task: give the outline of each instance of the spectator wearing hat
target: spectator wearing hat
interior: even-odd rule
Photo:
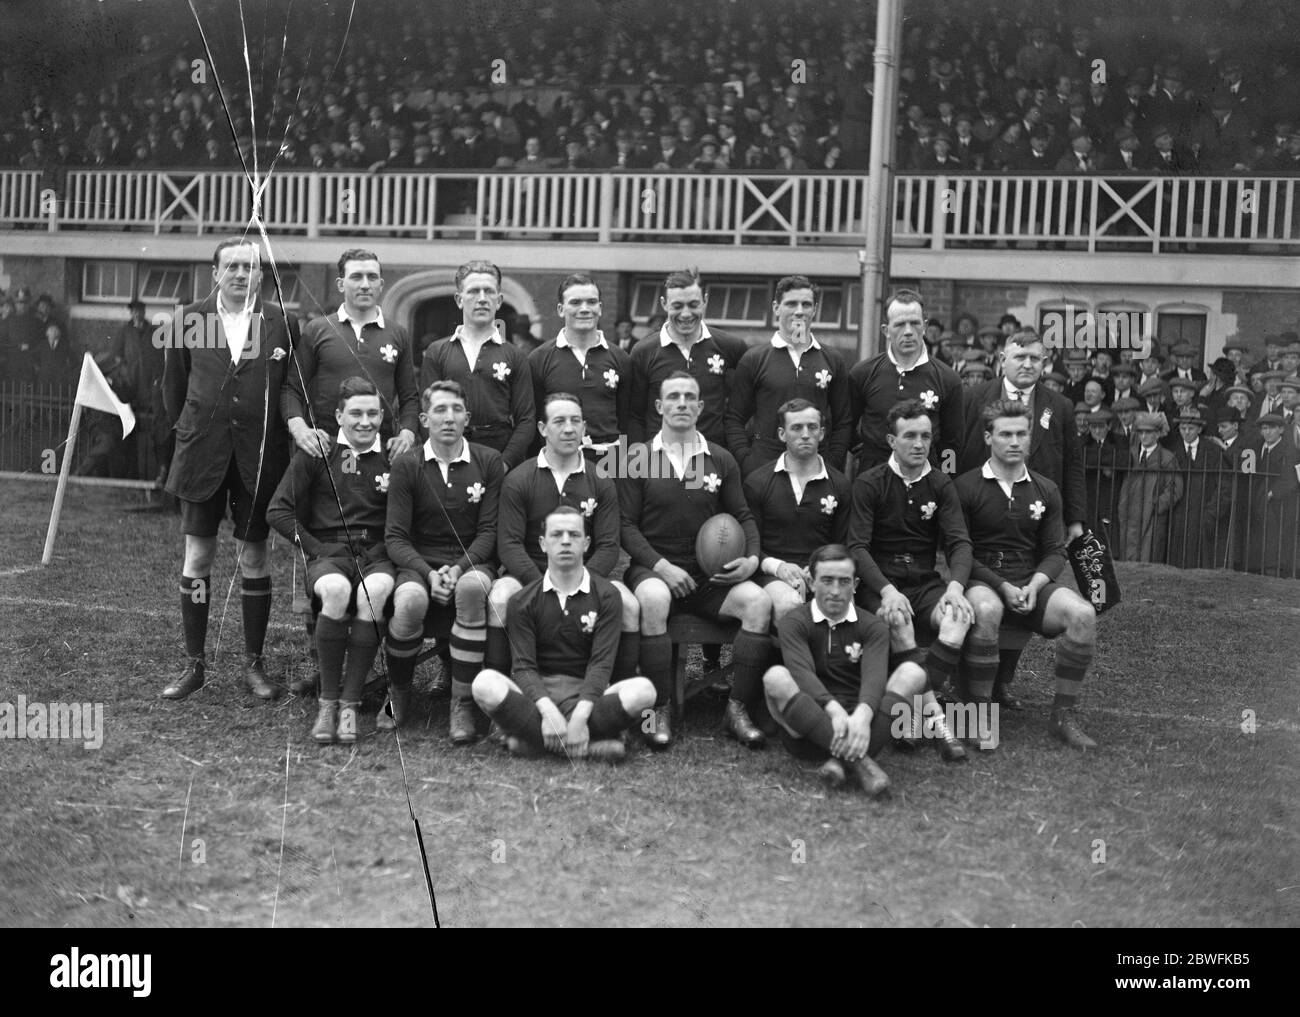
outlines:
[[[1121,447],[1126,451],[1132,447],[1136,440],[1136,433],[1134,427],[1137,414],[1141,407],[1141,403],[1133,396],[1126,395],[1116,399],[1111,408],[1115,418],[1112,423],[1112,431]]]
[[[1173,450],[1184,484],[1184,497],[1173,509],[1170,517],[1169,564],[1181,568],[1220,568],[1225,562],[1229,545],[1228,520],[1230,515],[1233,480],[1231,469],[1222,449],[1203,435],[1208,419],[1194,408],[1189,408],[1176,419],[1179,434]]]
[[[1112,149],[1107,157],[1108,171],[1117,174],[1136,174],[1146,172],[1139,153],[1141,143],[1135,130],[1127,126],[1121,126],[1114,131]]]
[[[964,168],[978,172],[984,170],[986,144],[974,134],[974,117],[967,111],[960,111],[954,118],[952,154]]]
[[[1269,413],[1283,414],[1284,406],[1280,388],[1281,381],[1287,376],[1281,369],[1264,371],[1256,376],[1263,384],[1263,390],[1253,405],[1246,419],[1258,425],[1259,419]]]
[[[1064,360],[1065,371],[1069,380],[1065,387],[1064,394],[1074,405],[1083,401],[1084,388],[1090,368],[1087,352],[1083,350],[1070,348],[1065,351]]]
[[[1070,382],[1069,377],[1058,370],[1054,370],[1044,375],[1043,380],[1044,385],[1052,391],[1063,395]]]
[[[1300,433],[1300,376],[1290,375],[1281,381],[1279,387],[1283,401],[1283,417],[1286,430],[1285,436],[1290,443],[1300,448],[1300,444],[1295,440]]]
[[[1235,383],[1236,367],[1232,360],[1226,357],[1219,357],[1211,364],[1207,382],[1197,391],[1197,401],[1206,408],[1206,416],[1212,419],[1226,403],[1226,389]]]
[[[1300,455],[1283,437],[1286,426],[1281,412],[1266,412],[1256,420],[1261,438],[1254,447],[1256,471],[1250,478],[1249,525],[1247,571],[1290,579],[1296,574],[1297,508],[1300,504],[1300,482],[1297,477]]]
[[[1117,559],[1142,562],[1164,563],[1167,555],[1170,513],[1183,497],[1183,483],[1174,454],[1159,444],[1169,433],[1168,420],[1163,413],[1140,412],[1135,422],[1138,443],[1130,452],[1129,471],[1122,484],[1117,513],[1117,528],[1114,555]]]
[[[1175,143],[1174,130],[1166,124],[1159,124],[1152,129],[1151,140],[1153,151],[1146,162],[1146,169],[1149,174],[1168,176],[1190,175],[1196,171],[1195,157],[1187,150]]]
[[[1197,147],[1199,169],[1206,174],[1223,174],[1246,171],[1253,161],[1251,134],[1246,115],[1238,111],[1231,95],[1219,93],[1213,97],[1209,114],[1199,119],[1192,132],[1192,144]]]
[[[1057,161],[1054,168],[1058,174],[1090,174],[1098,172],[1104,168],[1104,161],[1094,156],[1092,139],[1088,128],[1082,124],[1072,124],[1068,126],[1069,149]]]
[[[1282,369],[1281,357],[1283,348],[1289,340],[1284,340],[1281,335],[1271,334],[1266,333],[1263,338],[1265,353],[1264,357],[1250,366],[1247,373],[1253,378],[1257,379],[1259,375],[1266,371]],[[1257,392],[1262,388],[1262,384],[1254,386]]]
[[[995,372],[999,360],[998,352],[1007,334],[1000,328],[992,326],[985,326],[976,331],[972,348],[978,348],[982,355],[984,362]]]
[[[1253,442],[1258,436],[1254,426],[1252,408],[1258,396],[1252,389],[1244,385],[1233,385],[1224,390],[1224,406],[1217,419],[1222,419],[1229,411],[1233,411],[1238,415],[1241,435],[1247,442]]]
[[[1081,401],[1075,404],[1074,413],[1074,418],[1076,433],[1080,443],[1089,435],[1088,422],[1091,411],[1087,403]]]
[[[1102,387],[1104,395],[1104,402],[1107,406],[1114,401],[1114,383],[1112,371],[1114,360],[1114,353],[1108,348],[1097,348],[1092,351],[1090,370],[1087,376],[1087,380],[1096,380]]]
[[[1198,386],[1205,383],[1207,379],[1204,371],[1198,366],[1194,365],[1196,350],[1189,344],[1181,341],[1173,346],[1171,353],[1175,365],[1161,373],[1161,377],[1166,381],[1170,381],[1176,377],[1191,380],[1197,382]]]
[[[1227,568],[1244,569],[1246,561],[1246,512],[1248,504],[1249,480],[1244,468],[1247,461],[1254,463],[1253,437],[1246,433],[1243,413],[1235,406],[1231,405],[1222,411],[1215,423],[1216,435],[1206,437],[1222,451],[1225,466],[1232,474],[1228,492],[1229,505],[1226,517],[1221,524],[1226,532],[1224,562]]]
[[[1170,398],[1168,385],[1160,378],[1150,378],[1140,384],[1138,388],[1138,397],[1142,404],[1141,408],[1142,412],[1161,414],[1166,417],[1166,425],[1163,429],[1163,433],[1167,434],[1170,430],[1169,423],[1172,418],[1172,402]]]
[[[963,342],[952,331],[945,331],[940,335],[937,350],[933,355],[935,359],[955,369],[960,369],[964,361],[966,352],[963,348]]]
[[[1266,172],[1291,175],[1300,175],[1300,130],[1292,128],[1288,134],[1285,146],[1280,152],[1266,156],[1260,162],[1258,169]]]
[[[1133,364],[1121,362],[1112,366],[1110,370],[1111,380],[1111,398],[1112,410],[1115,402],[1122,398],[1136,398],[1135,379],[1137,371]]]
[[[1060,48],[1050,40],[1047,28],[1040,26],[1030,28],[1027,43],[1017,51],[1015,65],[1017,72],[1022,79],[1031,85],[1049,86],[1057,77],[1062,54]]]
[[[1224,358],[1228,359],[1233,364],[1234,370],[1234,377],[1229,384],[1242,385],[1248,383],[1245,359],[1249,353],[1249,347],[1242,341],[1232,341],[1225,344],[1223,351]]]
[[[1185,134],[1191,118],[1192,106],[1184,85],[1182,69],[1171,65],[1165,71],[1155,92],[1152,96],[1149,111],[1151,118],[1157,123],[1165,126],[1180,138]]]
[[[1124,468],[1129,458],[1127,445],[1113,432],[1114,413],[1104,408],[1085,417],[1088,433],[1082,440],[1087,496],[1087,523],[1109,548],[1118,505],[1117,499]]]
[[[983,360],[976,351],[967,351],[967,356],[974,354],[973,358],[964,360],[959,371],[964,388],[970,389],[977,388],[991,379],[993,375],[992,370]]]
[[[1180,377],[1169,379],[1170,405],[1165,409],[1171,426],[1171,433],[1167,435],[1165,441],[1166,447],[1173,449],[1177,442],[1177,435],[1172,428],[1176,418],[1197,405],[1196,401],[1198,388],[1198,382]]]
[[[1282,347],[1280,368],[1286,376],[1296,375],[1300,368],[1300,340],[1295,339],[1295,333],[1283,333],[1290,337],[1290,341]]]

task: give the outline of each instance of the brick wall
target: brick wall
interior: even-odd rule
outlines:
[[[1264,355],[1263,334],[1275,334],[1285,331],[1300,331],[1300,295],[1295,291],[1224,291],[1222,309],[1225,314],[1237,315],[1238,331],[1233,335],[1223,337],[1224,341],[1239,340],[1247,342],[1252,349],[1248,359],[1258,359]]]

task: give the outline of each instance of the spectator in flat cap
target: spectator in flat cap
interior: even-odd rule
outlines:
[[[1043,381],[1046,387],[1058,393],[1064,394],[1066,387],[1071,380],[1059,370],[1054,370],[1044,376]]]
[[[1256,377],[1266,371],[1282,369],[1281,358],[1284,341],[1280,335],[1266,333],[1263,338],[1265,353],[1264,357],[1250,366],[1248,373]]]
[[[1204,436],[1207,419],[1195,409],[1189,409],[1177,418],[1178,438],[1173,450],[1185,487],[1183,499],[1173,508],[1170,518],[1169,564],[1181,568],[1211,568],[1224,566],[1229,549],[1228,523],[1234,479],[1222,449]]]
[[[1189,343],[1181,342],[1174,345],[1171,351],[1174,366],[1163,372],[1161,377],[1168,381],[1176,377],[1188,379],[1203,384],[1206,380],[1205,372],[1198,366],[1194,365],[1196,351]]]
[[[1136,396],[1135,381],[1137,371],[1133,364],[1121,362],[1111,367],[1111,382],[1112,408],[1115,401],[1121,398],[1132,398]]]
[[[1110,548],[1113,527],[1118,505],[1118,496],[1123,471],[1128,459],[1127,443],[1120,440],[1113,431],[1114,413],[1104,408],[1087,416],[1087,435],[1083,438],[1088,524]]]
[[[1117,399],[1111,408],[1115,418],[1112,424],[1112,432],[1116,437],[1122,448],[1126,451],[1133,446],[1136,441],[1136,433],[1134,427],[1137,414],[1141,406],[1137,398],[1130,396],[1125,396]]]
[[[980,359],[964,361],[960,371],[960,375],[964,388],[976,388],[992,378],[993,374],[992,369]]]
[[[952,331],[944,331],[939,338],[936,359],[958,370],[964,361],[964,353],[961,340]]]
[[[1287,376],[1282,370],[1267,370],[1256,376],[1263,384],[1263,389],[1253,407],[1253,419],[1257,426],[1260,418],[1266,414],[1283,412],[1283,404],[1280,388],[1281,381]]]
[[[1300,506],[1300,481],[1297,477],[1297,468],[1300,464],[1300,453],[1283,439],[1286,423],[1281,413],[1270,411],[1260,415],[1256,421],[1260,437],[1254,448],[1256,472],[1250,479],[1248,558],[1247,571],[1290,579],[1296,575],[1297,510]]]
[[[1129,472],[1123,481],[1119,501],[1115,557],[1122,560],[1163,563],[1167,556],[1170,514],[1183,496],[1183,484],[1174,454],[1159,444],[1169,432],[1168,421],[1163,413],[1140,412],[1135,422],[1138,445],[1130,450]]]
[[[1075,404],[1074,411],[1074,418],[1077,435],[1081,441],[1088,436],[1088,419],[1091,414],[1091,410],[1087,403],[1081,401]]]

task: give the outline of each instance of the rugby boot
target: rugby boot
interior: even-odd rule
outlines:
[[[205,662],[203,657],[188,657],[184,670],[164,688],[160,694],[162,698],[174,700],[182,700],[203,686],[205,682]]]
[[[1070,747],[1078,750],[1097,749],[1097,743],[1084,732],[1079,725],[1072,708],[1052,710],[1047,727],[1050,733]]]
[[[454,745],[469,745],[478,740],[486,724],[480,725],[480,718],[486,719],[471,698],[453,697],[450,704],[449,735]]]
[[[262,655],[246,653],[243,671],[243,681],[250,692],[257,698],[268,701],[277,699],[281,693],[281,689],[267,679]]]
[[[403,725],[410,715],[412,690],[410,686],[400,687],[390,686],[388,698],[380,709],[376,719],[377,730],[384,731],[391,731]]]
[[[865,756],[861,759],[850,763],[850,771],[863,791],[870,797],[875,798],[885,795],[889,791],[890,780],[887,774],[869,756]]]
[[[992,699],[1000,708],[1012,711],[1021,711],[1025,708],[1022,700],[1012,693],[1009,683],[995,683]]]
[[[312,738],[319,744],[331,744],[335,741],[338,724],[339,701],[330,701],[320,700],[318,704],[318,714],[311,732]]]
[[[626,747],[621,739],[601,739],[589,741],[587,751],[587,758],[596,761],[601,761],[612,764],[622,763],[626,755]]]
[[[837,789],[843,787],[846,782],[846,774],[843,763],[839,759],[832,757],[827,759],[817,771],[818,779],[829,789]]]
[[[668,704],[654,708],[650,730],[646,734],[646,742],[652,749],[666,749],[672,742],[672,707]]]
[[[508,736],[505,741],[506,747],[510,755],[521,758],[535,758],[541,755],[542,751],[523,739],[513,736]]]
[[[948,726],[945,717],[940,713],[930,715],[926,720],[929,736],[934,742],[943,760],[948,763],[963,762],[967,759],[967,753],[960,740],[955,737]]]
[[[341,702],[339,708],[337,728],[337,741],[341,744],[354,744],[358,737],[359,715],[359,702]]]
[[[765,746],[766,740],[763,734],[752,721],[744,704],[730,698],[727,702],[724,724],[726,733],[750,749],[759,749]]]

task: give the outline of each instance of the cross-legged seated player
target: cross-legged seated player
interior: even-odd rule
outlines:
[[[849,482],[841,472],[827,464],[818,451],[824,435],[820,410],[805,399],[791,399],[778,408],[778,434],[787,450],[774,461],[758,468],[745,479],[744,493],[759,530],[761,548],[760,571],[753,581],[762,586],[773,602],[774,624],[788,611],[806,601],[807,590],[804,570],[810,553],[822,545],[845,541],[849,510]]]
[[[545,573],[522,588],[511,600],[507,624],[513,655],[511,678],[496,669],[483,669],[472,684],[475,701],[507,733],[507,745],[516,754],[531,755],[546,749],[552,753],[618,762],[626,752],[620,735],[655,703],[654,685],[643,676],[610,683],[623,615],[622,597],[610,582],[582,565],[589,541],[584,514],[577,507],[562,505],[547,514],[540,542],[546,561]]]
[[[390,468],[381,437],[383,414],[380,394],[373,383],[362,377],[349,377],[340,384],[335,416],[339,431],[324,459],[301,449],[295,455],[268,508],[267,519],[272,527],[299,546],[306,557],[307,586],[320,606],[314,634],[320,670],[319,710],[311,735],[319,743],[354,743],[358,735],[357,713],[363,686],[385,631],[384,611],[394,587],[396,570],[387,557],[384,536]],[[350,624],[346,616],[354,609],[355,615]]]
[[[641,668],[656,688],[655,718],[649,736],[652,747],[665,748],[671,741],[671,642],[666,630],[670,612],[684,610],[708,619],[735,618],[742,624],[733,647],[734,683],[726,710],[727,732],[750,747],[761,747],[766,739],[750,718],[750,710],[761,703],[761,681],[770,653],[768,629],[773,604],[762,588],[748,580],[758,568],[759,534],[745,501],[739,469],[730,453],[699,435],[695,427],[702,408],[697,379],[681,370],[662,380],[657,408],[662,418],[661,428],[649,444],[630,447],[628,476],[619,479],[623,543],[632,560],[623,578],[641,606]],[[706,520],[724,511],[741,523],[746,539],[745,555],[726,563],[724,572],[705,577],[695,557],[695,537]]]
[[[932,418],[919,400],[908,400],[891,407],[886,416],[888,459],[858,475],[853,483],[848,542],[862,579],[857,602],[889,623],[894,659],[922,663],[925,677],[919,688],[900,690],[909,696],[922,695],[924,721],[934,742],[947,761],[965,759],[965,749],[948,729],[935,694],[951,677],[960,660],[962,647],[975,615],[963,593],[971,569],[971,546],[953,481],[929,462],[933,431]],[[936,636],[924,654],[917,647],[916,628],[919,623]],[[938,550],[943,549],[950,577],[945,581],[936,567]]]
[[[966,644],[965,657],[970,695],[977,703],[990,701],[998,666],[998,627],[1006,621],[1056,641],[1055,692],[1049,720],[1050,733],[1075,749],[1095,748],[1097,743],[1082,731],[1073,713],[1079,691],[1096,649],[1096,613],[1091,604],[1071,590],[1054,582],[1066,564],[1062,499],[1056,484],[1025,466],[1030,444],[1030,417],[1024,405],[998,401],[983,409],[984,435],[991,456],[983,466],[961,475],[955,483],[974,548],[972,583],[965,594],[975,610],[975,625]]]
[[[845,545],[835,544],[816,549],[810,560],[813,600],[785,614],[778,626],[783,664],[770,668],[762,678],[767,703],[787,750],[797,758],[823,763],[819,775],[831,786],[841,786],[846,780],[845,763],[863,789],[873,796],[888,790],[889,780],[873,759],[891,739],[892,704],[902,702],[909,693],[896,691],[924,681],[924,672],[913,662],[902,663],[893,676],[888,676],[890,631],[879,617],[856,609],[853,596],[858,583],[855,562]]]
[[[499,495],[502,479],[501,457],[495,450],[466,441],[463,436],[469,419],[464,391],[457,382],[439,381],[423,392],[421,421],[430,434],[424,445],[393,460],[386,525],[387,552],[398,570],[386,654],[389,677],[392,718],[381,713],[381,727],[400,725],[409,713],[410,687],[429,612],[436,632],[443,621],[450,621],[452,692],[449,733],[454,744],[470,744],[486,733],[486,722],[472,702],[471,683],[483,666],[487,600],[492,583]]]
[[[585,425],[582,406],[574,394],[552,393],[543,398],[538,427],[545,443],[536,458],[525,461],[508,474],[502,485],[498,518],[497,553],[505,573],[495,582],[490,593],[485,666],[508,674],[510,667],[510,645],[505,627],[511,598],[524,586],[540,578],[548,563],[540,541],[548,514],[561,505],[575,506],[583,513],[590,552],[584,564],[593,573],[607,579],[619,560],[621,521],[618,494],[613,480],[600,474],[596,464],[582,454]],[[639,654],[639,605],[625,585],[613,582],[623,600],[623,620],[613,675],[615,681],[636,674]]]

